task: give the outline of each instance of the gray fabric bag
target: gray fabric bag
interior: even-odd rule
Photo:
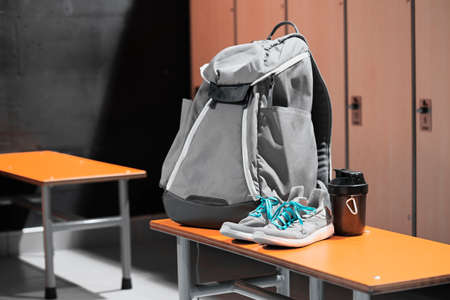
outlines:
[[[319,180],[327,184],[330,177],[331,106],[328,91],[304,39],[293,24],[287,21],[277,25],[267,39],[230,47],[221,51],[206,65],[200,69],[204,80],[193,101],[183,99],[179,130],[163,164],[160,186],[165,189],[163,196],[164,206],[169,217],[180,223],[192,226],[218,228],[225,221],[237,222],[257,206],[257,196],[267,197],[275,196],[287,201],[291,187],[303,185],[306,198]],[[297,32],[271,41],[271,36],[279,27],[287,24],[294,26]]]

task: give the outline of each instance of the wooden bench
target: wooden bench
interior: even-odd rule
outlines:
[[[205,296],[234,292],[258,299],[289,299],[289,271],[309,276],[309,287],[310,299],[314,300],[323,299],[323,281],[353,290],[353,300],[368,300],[373,295],[401,291],[442,284],[450,283],[450,245],[383,230],[367,226],[364,235],[352,237],[334,236],[327,240],[321,241],[303,248],[293,249],[270,247],[252,243],[241,243],[220,234],[218,230],[196,228],[183,226],[169,219],[150,221],[150,227],[155,230],[176,236],[177,240],[178,275],[179,299],[185,300]],[[265,263],[276,266],[279,274],[246,280],[222,282],[207,284],[197,284],[193,281],[190,248],[192,243],[199,243],[240,255]],[[277,294],[263,289],[270,286],[277,286]]]
[[[118,226],[121,230],[121,255],[123,276],[122,281],[122,289],[131,289],[131,250],[129,216],[128,180],[146,177],[146,171],[106,163],[52,151],[35,151],[33,152],[25,152],[0,154],[0,174],[9,177],[36,185],[41,187],[41,198],[44,239],[45,265],[45,297],[49,299],[57,298],[53,261],[53,232],[68,230],[82,230]],[[51,190],[52,186],[99,182],[118,181],[120,216],[92,219],[53,223],[51,216]]]

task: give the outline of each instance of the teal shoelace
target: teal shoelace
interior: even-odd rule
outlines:
[[[294,222],[298,220],[301,225],[303,222],[300,212],[305,212],[308,214],[314,213],[317,210],[314,208],[302,205],[296,202],[290,201],[291,202],[286,202],[281,205],[277,210],[274,215],[272,222],[278,229],[283,230],[287,228]]]
[[[264,214],[266,214],[268,219],[271,220],[273,219],[272,210],[273,206],[280,204],[280,200],[274,197],[267,197],[257,196],[257,197],[261,202],[257,208],[249,214],[250,216],[259,217],[263,215]]]

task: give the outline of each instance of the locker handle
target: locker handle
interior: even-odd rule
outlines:
[[[353,125],[357,125],[361,126],[362,124],[362,97],[360,96],[352,96],[351,98],[351,102],[348,106],[348,109],[352,110],[351,114],[352,122]]]
[[[348,104],[348,108],[351,110],[358,110],[360,108],[360,104],[358,103],[353,103],[349,105]]]
[[[422,99],[420,100],[421,104],[420,106],[417,110],[416,108],[416,112],[420,113],[421,114],[426,114],[431,113],[431,100],[429,99]]]
[[[425,106],[420,106],[422,107],[419,107],[416,111],[421,114],[426,114],[430,113],[431,109],[429,107]]]
[[[430,99],[420,99],[419,104],[420,102],[420,107],[416,109],[416,112],[419,113],[419,126],[421,130],[426,131],[431,131],[432,129],[432,100]]]

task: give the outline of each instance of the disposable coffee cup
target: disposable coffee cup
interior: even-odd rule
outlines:
[[[366,201],[368,190],[368,184],[366,183],[362,172],[345,169],[335,169],[336,174],[336,178],[331,181],[328,185],[328,189],[333,208],[333,212],[334,218],[333,222],[336,234],[346,236],[359,235],[363,233],[365,225],[366,209]]]

